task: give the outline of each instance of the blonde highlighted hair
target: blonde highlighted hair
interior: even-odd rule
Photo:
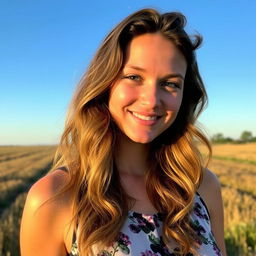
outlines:
[[[79,254],[83,256],[92,255],[94,246],[100,249],[111,244],[115,240],[127,216],[129,208],[129,199],[121,185],[114,161],[114,154],[119,132],[112,120],[108,108],[108,103],[110,86],[120,73],[124,64],[126,48],[130,41],[136,36],[146,33],[160,33],[175,44],[185,57],[187,64],[182,104],[176,119],[170,128],[163,133],[151,143],[149,160],[152,167],[146,174],[146,187],[149,198],[156,209],[164,215],[163,238],[166,245],[172,237],[180,246],[180,254],[191,252],[196,253],[196,235],[190,224],[189,215],[193,205],[195,193],[201,182],[203,175],[203,161],[201,155],[196,146],[196,141],[201,141],[210,149],[209,142],[195,125],[195,121],[202,110],[207,100],[206,92],[198,70],[195,54],[195,51],[201,43],[201,37],[197,35],[192,39],[187,34],[184,29],[186,22],[185,17],[180,13],[175,12],[162,14],[153,9],[143,9],[129,16],[114,28],[105,39],[93,59],[87,71],[81,80],[70,107],[66,122],[65,129],[56,153],[55,162],[52,171],[61,166],[66,166],[70,178],[69,182],[56,196],[68,190],[73,192],[73,217],[72,221],[79,230],[78,239]]]

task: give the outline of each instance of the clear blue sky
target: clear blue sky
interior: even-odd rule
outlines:
[[[119,21],[132,12],[144,7],[153,7],[163,12],[170,11],[180,11],[184,13],[188,21],[187,30],[191,33],[198,31],[204,38],[204,43],[197,53],[200,70],[209,95],[209,105],[199,120],[205,128],[209,135],[221,132],[226,136],[238,138],[243,130],[250,130],[256,137],[256,0],[193,0],[161,0],[135,1],[129,0],[115,1],[37,0],[0,0],[0,7],[0,144],[49,144],[57,143],[63,129],[66,111],[76,85],[95,51],[104,37]]]

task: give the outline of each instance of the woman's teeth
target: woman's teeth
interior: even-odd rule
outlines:
[[[133,112],[131,112],[134,116],[142,120],[156,120],[157,118],[157,116],[146,116]]]

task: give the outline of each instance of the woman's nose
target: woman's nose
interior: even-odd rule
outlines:
[[[140,98],[142,106],[147,106],[147,107],[152,109],[160,105],[161,101],[158,88],[157,87],[157,83],[155,82],[150,84],[144,85],[141,88]]]

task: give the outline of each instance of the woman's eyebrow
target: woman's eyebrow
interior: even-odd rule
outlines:
[[[179,78],[183,80],[184,80],[184,76],[182,74],[178,73],[171,73],[166,75],[162,78],[161,79],[161,80],[165,79],[174,78]],[[128,65],[124,68],[129,68],[134,69],[140,71],[146,72],[146,69],[143,68],[138,66],[130,65]]]
[[[141,71],[145,72],[147,70],[143,68],[138,66],[130,65],[128,65],[124,68],[129,68]]]
[[[165,75],[162,79],[176,78],[180,78],[180,79],[184,80],[184,76],[182,74],[178,73],[173,73]]]

